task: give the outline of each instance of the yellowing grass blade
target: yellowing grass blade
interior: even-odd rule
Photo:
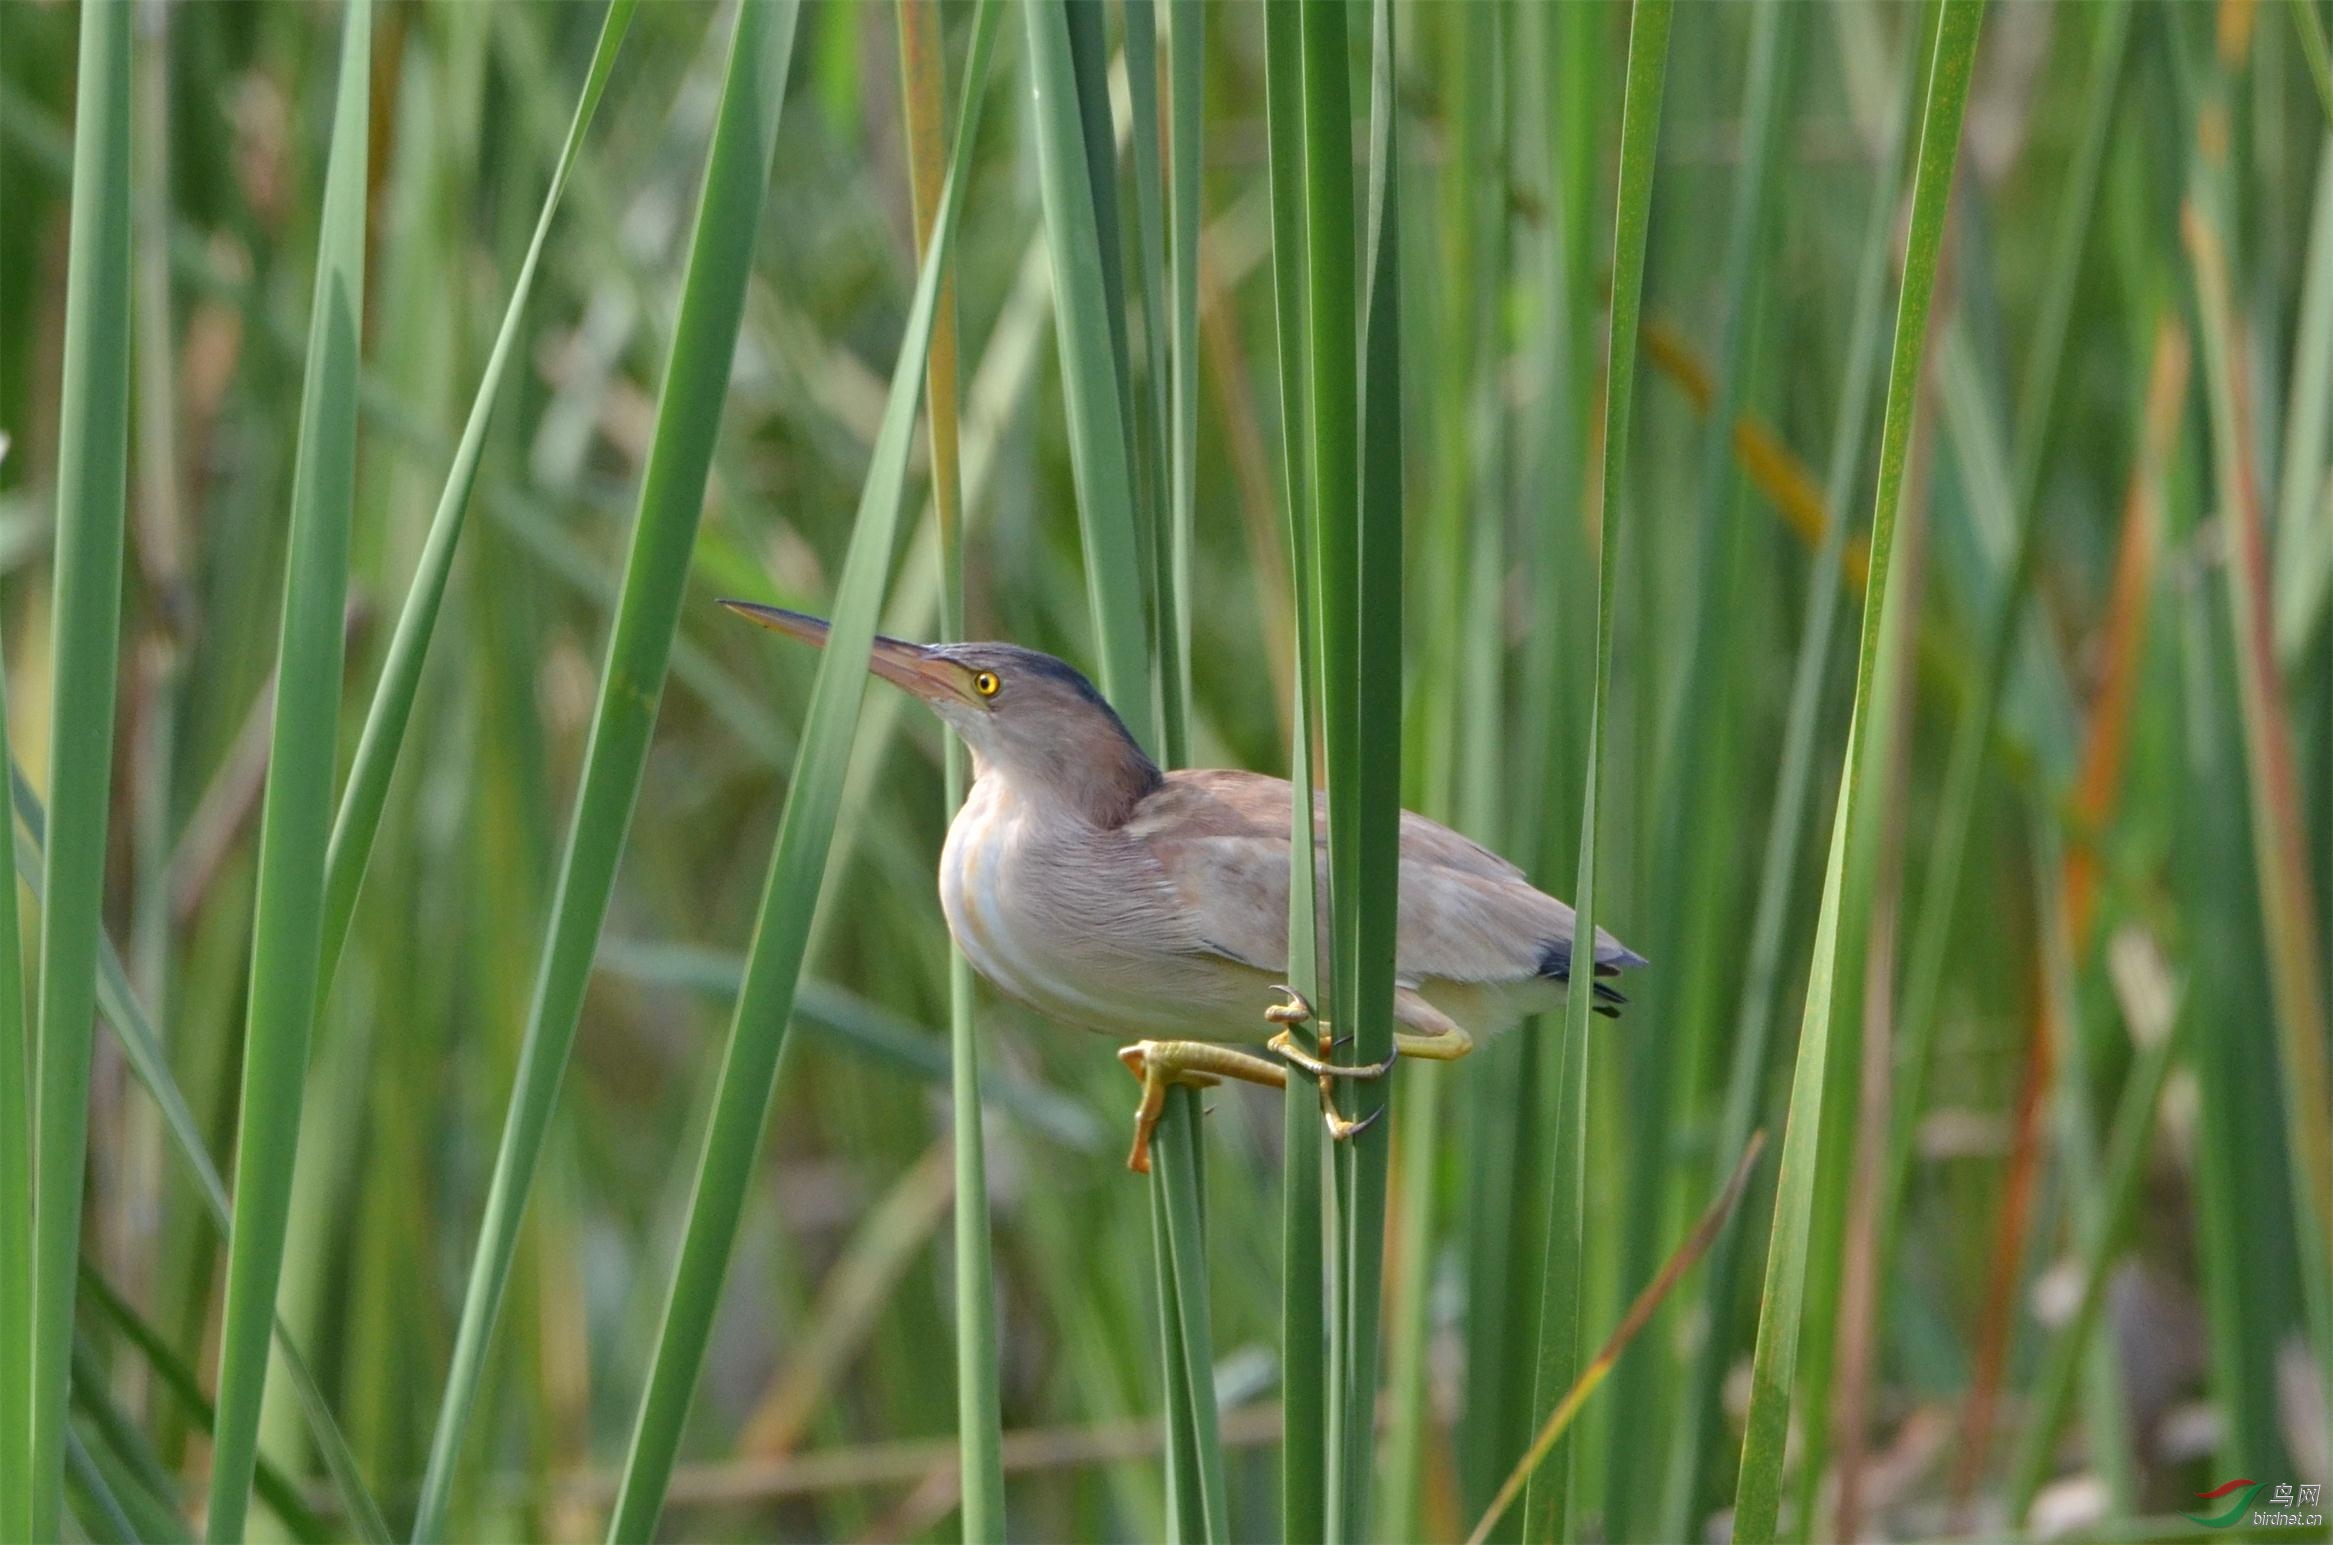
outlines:
[[[1480,1545],[1518,1496],[1546,1456],[1682,1276],[1695,1265],[1719,1233],[1739,1201],[1764,1144],[1764,1133],[1753,1133],[1725,1186],[1650,1283],[1639,1293],[1611,1335],[1556,1404],[1468,1538],[1468,1545]]]

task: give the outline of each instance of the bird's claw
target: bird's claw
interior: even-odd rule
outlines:
[[[1342,1116],[1331,1106],[1324,1108],[1324,1122],[1331,1139],[1335,1141],[1350,1141],[1377,1123],[1384,1116],[1385,1108],[1382,1104],[1367,1115],[1357,1119],[1350,1119]]]
[[[1268,1022],[1287,1027],[1308,1023],[1312,1017],[1312,1008],[1306,996],[1293,987],[1285,984],[1275,984],[1272,990],[1284,995],[1287,1001],[1267,1008],[1263,1014]]]

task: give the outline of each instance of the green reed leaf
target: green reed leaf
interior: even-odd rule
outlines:
[[[470,504],[486,438],[554,218],[587,129],[597,109],[638,0],[611,0],[574,114],[466,420],[413,579],[397,621],[331,832],[326,884],[323,983],[328,988],[343,948],[411,715],[422,672]]]
[[[172,1072],[152,1017],[139,1001],[114,944],[101,934],[95,1009],[114,1036],[131,1071],[155,1102],[166,1136],[193,1181],[207,1216],[224,1238],[230,1230],[231,1212],[227,1185],[209,1155],[202,1131]],[[368,1542],[386,1541],[390,1536],[333,1414],[280,1314],[275,1323],[276,1353],[342,1501],[350,1530]],[[11,785],[17,814],[23,824],[15,848],[16,871],[38,902],[43,893],[45,811],[20,767],[11,767]]]
[[[125,508],[130,318],[130,8],[96,4],[81,11],[70,227],[58,416],[50,789],[60,796],[44,876],[33,1124],[35,1190],[31,1264],[28,1442],[18,1499],[24,1538],[59,1539],[67,1440],[74,1274],[79,1254],[88,1127],[92,1030],[112,766],[117,640]]]
[[[980,1065],[971,966],[960,950],[949,950],[949,1054],[953,1122],[956,1351],[962,1538],[970,1544],[1005,1537],[996,1307],[982,1120]],[[942,272],[926,368],[927,420],[940,551],[940,628],[943,639],[959,639],[963,632],[963,498],[959,457],[959,381],[955,277]],[[939,6],[932,0],[905,0],[898,6],[903,90],[919,259],[928,263],[948,169],[944,137],[945,95]],[[952,819],[962,803],[966,784],[966,749],[951,735],[944,751],[944,810]],[[967,93],[986,82],[968,78]]]
[[[621,594],[600,682],[590,741],[513,1089],[416,1516],[416,1540],[443,1535],[453,1475],[570,1049],[645,763],[672,648],[745,299],[795,34],[797,0],[745,0],[738,10],[680,301]]]
[[[1785,1442],[1807,1275],[1807,1252],[1819,1155],[1825,1142],[1843,1139],[1824,1130],[1824,1094],[1837,972],[1838,936],[1850,837],[1865,838],[1856,821],[1857,796],[1863,782],[1863,738],[1872,700],[1895,530],[1902,501],[1914,406],[1984,0],[1944,0],[1922,119],[1904,278],[1899,298],[1881,442],[1869,569],[1850,723],[1777,1183],[1777,1197],[1752,1368],[1751,1406],[1742,1454],[1735,1517],[1736,1538],[1753,1545],[1776,1538]]]
[[[986,63],[998,16],[994,0],[982,0],[976,18],[955,149],[895,366],[816,678],[798,759],[777,837],[687,1215],[686,1228],[609,1530],[610,1541],[647,1540],[655,1529],[706,1349],[765,1125],[814,911],[822,885],[906,488],[907,467],[939,294],[979,116]]]
[[[1083,541],[1085,574],[1102,690],[1147,750],[1160,748],[1159,720],[1148,652],[1149,627],[1145,605],[1123,381],[1121,284],[1113,283],[1117,233],[1113,200],[1106,227],[1097,215],[1091,139],[1082,121],[1078,65],[1072,49],[1071,13],[1098,17],[1099,8],[1051,0],[1023,5],[1043,216],[1054,282],[1057,342],[1063,379],[1065,416]]]
[[[237,1540],[244,1534],[292,1189],[310,1037],[319,999],[325,869],[330,826],[343,660],[349,529],[355,486],[357,377],[364,293],[366,147],[370,117],[371,0],[352,0],[346,8],[302,396],[268,773],[262,816],[229,1253],[219,1351],[219,1397],[206,1526],[210,1539]]]
[[[1630,25],[1621,130],[1598,552],[1595,663],[1590,703],[1574,924],[1573,973],[1559,1048],[1558,1152],[1548,1199],[1547,1268],[1539,1325],[1535,1409],[1550,1408],[1579,1377],[1584,1264],[1584,1220],[1591,1005],[1598,893],[1600,826],[1626,458],[1630,432],[1647,237],[1673,16],[1672,0],[1635,0]],[[1570,1507],[1571,1456],[1561,1445],[1533,1474],[1525,1495],[1524,1538],[1550,1541],[1563,1536]]]
[[[1282,444],[1283,518],[1288,548],[1294,645],[1290,777],[1292,785],[1288,983],[1315,1005],[1325,1003],[1320,980],[1317,820],[1313,741],[1317,715],[1317,674],[1307,459],[1311,442],[1304,357],[1307,255],[1303,197],[1301,10],[1297,0],[1265,0],[1264,22],[1276,357]],[[1323,1248],[1323,1136],[1316,1091],[1291,1078],[1285,1093],[1283,1149],[1281,1533],[1286,1540],[1326,1539],[1327,1430],[1326,1265]]]

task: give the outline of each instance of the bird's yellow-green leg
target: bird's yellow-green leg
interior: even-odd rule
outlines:
[[[1119,1059],[1143,1085],[1128,1168],[1138,1173],[1149,1173],[1149,1142],[1161,1115],[1167,1091],[1171,1086],[1213,1087],[1226,1077],[1276,1088],[1285,1088],[1287,1070],[1276,1062],[1235,1048],[1206,1042],[1179,1040],[1144,1040],[1127,1045],[1118,1052]]]
[[[1463,1029],[1453,1026],[1448,1031],[1433,1033],[1396,1032],[1394,1039],[1397,1056],[1423,1060],[1456,1061],[1470,1054],[1474,1047],[1473,1038]]]

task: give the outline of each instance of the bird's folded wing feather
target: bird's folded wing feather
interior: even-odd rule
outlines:
[[[1139,805],[1123,832],[1146,847],[1210,952],[1274,974],[1286,963],[1291,785],[1276,777],[1233,771],[1177,771]],[[1553,948],[1567,958],[1574,920],[1569,906],[1534,889],[1517,867],[1452,830],[1405,811],[1402,819],[1397,974],[1402,981],[1517,982],[1545,972]],[[1326,814],[1322,814],[1319,857],[1326,892]]]

